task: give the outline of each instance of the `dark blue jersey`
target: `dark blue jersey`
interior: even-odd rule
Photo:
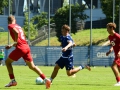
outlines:
[[[62,48],[64,48],[68,45],[71,40],[73,44],[73,42],[72,38],[69,34],[66,36],[60,36],[60,39]],[[73,52],[72,51],[73,47],[72,46],[70,47],[64,52],[62,52],[62,57],[69,57],[73,56]]]

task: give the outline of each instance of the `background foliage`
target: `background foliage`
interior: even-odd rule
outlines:
[[[113,12],[112,14],[113,10],[113,0],[101,0],[101,4],[103,5],[101,5],[103,12],[106,16],[107,22],[113,22]],[[119,26],[119,8],[120,0],[115,0],[115,22],[117,26],[116,32],[119,32],[119,28],[118,30]]]
[[[31,39],[36,37],[37,36],[37,32],[41,26],[42,27],[44,25],[48,24],[47,15],[48,14],[44,12],[40,13],[42,14],[36,15],[30,19],[30,35]],[[25,32],[26,37],[28,37],[28,24],[29,26],[28,19],[28,13],[25,13],[25,19],[23,28]]]
[[[63,6],[63,7],[58,9],[55,14],[54,19],[54,21],[56,25],[57,38],[58,36],[58,39],[61,34],[61,29],[62,25],[66,24],[69,25],[69,5],[65,5],[67,6]],[[88,18],[88,16],[87,15],[83,13],[85,9],[85,6],[84,5],[80,6],[80,5],[76,3],[76,5],[71,5],[71,13],[72,11],[71,16],[71,33],[75,33],[74,34],[77,32],[76,25],[76,21],[77,19],[82,20],[84,20]]]
[[[3,11],[4,7],[8,7],[8,0],[0,0],[0,14],[3,15]]]

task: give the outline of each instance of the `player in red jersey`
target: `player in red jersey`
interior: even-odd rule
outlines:
[[[13,71],[12,63],[15,61],[17,61],[22,57],[30,69],[37,73],[43,80],[45,80],[46,87],[47,89],[50,88],[50,84],[51,84],[50,80],[46,78],[46,77],[38,67],[34,65],[33,59],[32,58],[30,49],[29,45],[28,45],[26,40],[25,37],[24,33],[22,29],[19,25],[16,24],[16,20],[14,16],[12,16],[12,15],[8,17],[8,28],[10,32],[10,34],[12,38],[14,41],[15,42],[11,45],[8,45],[4,48],[9,49],[14,46],[15,48],[10,54],[5,62],[6,64],[7,69],[9,74],[9,76],[11,80],[11,82],[4,87],[16,86],[17,84],[16,79],[15,81],[15,77]]]
[[[108,23],[107,26],[107,30],[110,35],[108,37],[110,41],[111,46],[110,50],[106,53],[107,57],[114,49],[115,58],[111,67],[114,74],[116,78],[117,83],[113,86],[120,86],[120,35],[119,34],[115,32],[116,26],[116,24],[114,23]]]

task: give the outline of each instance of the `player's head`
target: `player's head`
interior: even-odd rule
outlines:
[[[116,24],[114,23],[108,23],[106,27],[107,27],[107,30],[109,34],[113,34],[115,29],[116,29]]]
[[[62,35],[65,36],[69,33],[70,29],[70,27],[69,26],[65,24],[65,25],[62,26],[62,30],[60,31],[62,31]]]
[[[16,22],[16,20],[14,16],[13,15],[9,15],[11,16],[8,16],[8,24],[15,24]]]

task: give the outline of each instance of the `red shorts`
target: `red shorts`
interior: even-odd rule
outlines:
[[[31,54],[30,48],[24,49],[17,49],[17,48],[11,52],[9,56],[9,58],[15,61],[17,61],[22,57],[24,60],[25,62],[26,60],[31,62],[33,60]]]
[[[119,66],[120,66],[120,58],[116,57],[115,56],[114,62]]]

